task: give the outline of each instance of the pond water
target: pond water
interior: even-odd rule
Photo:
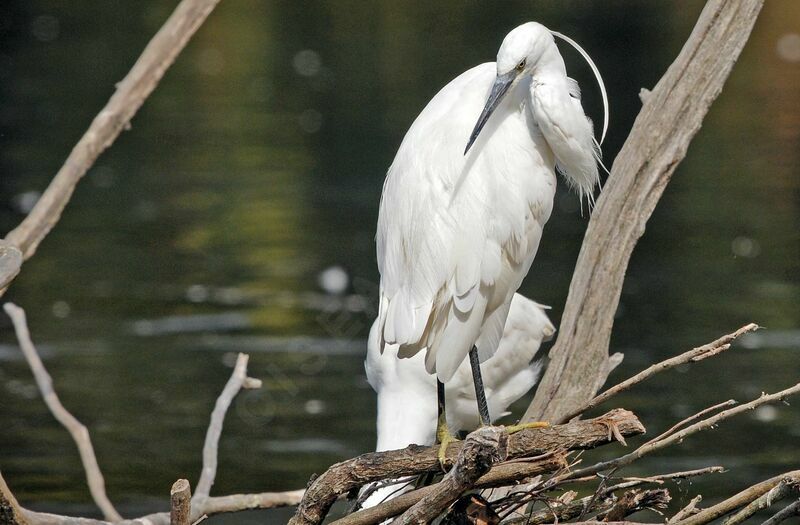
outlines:
[[[374,399],[361,366],[378,282],[373,240],[382,180],[405,130],[430,97],[453,76],[479,62],[491,60],[505,32],[531,18],[571,35],[590,51],[606,79],[613,111],[604,155],[613,160],[640,107],[639,88],[652,87],[686,40],[703,2],[556,2],[484,4],[453,2],[248,2],[222,2],[127,130],[83,180],[62,219],[4,297],[27,309],[31,329],[64,404],[90,428],[110,497],[127,517],[165,508],[169,486],[178,476],[196,480],[208,415],[239,351],[250,353],[250,375],[264,379],[264,389],[241,393],[229,412],[220,446],[220,467],[213,494],[299,488],[333,462],[370,450],[374,443]],[[797,383],[800,372],[800,3],[772,0],[765,7],[747,48],[662,199],[631,261],[611,346],[627,356],[611,381],[754,321],[768,328],[723,357],[660,375],[612,402],[637,412],[653,436],[691,413],[729,398],[744,400]],[[0,219],[4,233],[18,223],[175,3],[162,1],[71,3],[5,0],[0,6]],[[17,347],[8,319],[0,320],[0,469],[20,500],[32,508],[96,516],[72,441],[47,412]],[[796,403],[749,413],[625,470],[631,475],[723,464],[730,472],[673,488],[678,503],[701,491],[708,500],[797,466],[800,413]],[[535,264],[520,291],[552,308],[552,320],[559,319],[585,226],[576,197],[562,185]],[[590,73],[574,52],[564,49],[568,67],[583,87],[585,106],[597,122],[602,114]],[[287,510],[210,519],[214,523],[283,522]],[[320,281],[335,281],[343,273],[349,277],[345,295],[327,293]],[[621,450],[609,448],[595,454],[604,458]]]

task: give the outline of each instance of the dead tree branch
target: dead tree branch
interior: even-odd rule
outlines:
[[[471,488],[481,475],[489,471],[494,463],[504,460],[507,456],[508,434],[504,427],[483,427],[471,433],[463,443],[454,466],[432,492],[427,495],[392,522],[392,525],[408,525],[417,524],[424,525],[430,522],[440,514],[459,497],[462,492]]]
[[[800,490],[800,478],[796,477],[786,477],[774,487],[753,501],[738,512],[725,520],[722,525],[737,525],[745,521],[757,512],[768,508],[773,504],[786,498],[792,496],[796,496]]]
[[[7,244],[20,251],[22,260],[28,260],[35,252],[39,244],[57,223],[77,184],[104,150],[110,147],[121,132],[129,128],[131,120],[192,36],[216,6],[220,0],[182,0],[170,17],[150,41],[126,77],[117,84],[116,91],[75,146],[63,165],[26,218],[6,236]],[[19,266],[2,264],[0,268],[0,296],[19,271]]]
[[[564,455],[558,452],[535,458],[533,462],[523,461],[514,461],[497,464],[487,473],[482,476],[474,483],[473,488],[478,489],[483,489],[515,484],[547,472],[553,472],[566,467],[567,463]],[[371,525],[379,523],[402,513],[428,495],[437,489],[435,484],[402,494],[373,507],[357,511],[335,521],[330,525]]]
[[[172,485],[170,493],[170,525],[191,525],[191,491],[189,482],[185,479],[179,479]]]
[[[85,472],[88,486],[93,499],[102,512],[106,520],[114,522],[123,520],[121,516],[116,510],[106,494],[104,479],[99,467],[87,428],[63,407],[53,387],[52,379],[43,364],[31,339],[26,319],[25,311],[12,303],[4,303],[4,309],[11,319],[22,351],[34,376],[40,392],[49,410],[62,426],[66,428],[76,443]]]
[[[233,399],[242,388],[260,388],[261,384],[259,380],[247,377],[247,366],[249,358],[247,354],[240,353],[237,358],[233,373],[216,402],[215,407],[212,412],[203,449],[203,464],[200,478],[196,487],[195,493],[192,499],[192,505],[198,509],[203,508],[215,479],[217,467],[218,445],[226,413]]]
[[[777,525],[782,522],[794,516],[800,516],[800,498],[798,500],[790,504],[767,520],[761,525]]]
[[[564,416],[564,420],[569,420],[601,404],[616,395],[648,379],[658,373],[674,368],[683,364],[697,362],[719,354],[730,348],[732,342],[742,335],[760,328],[755,324],[751,323],[712,342],[693,349],[682,354],[653,365],[622,382],[610,388],[594,398],[580,408]]]
[[[334,465],[311,483],[290,524],[295,525],[307,525],[321,523],[331,506],[339,496],[368,483],[384,479],[434,472],[440,469],[437,457],[437,447],[422,447],[413,445],[403,450],[368,453]],[[619,435],[627,437],[644,433],[644,428],[635,415],[628,411],[617,409],[597,418],[547,428],[523,430],[510,436],[508,444],[508,459],[541,455],[548,452],[565,449],[572,450],[591,448],[614,441],[616,436],[609,429],[616,428]],[[451,461],[455,459],[464,443],[456,443],[449,448],[447,456]]]
[[[703,525],[712,521],[752,502],[761,496],[767,493],[787,479],[800,480],[800,471],[796,470],[774,477],[752,486],[725,500],[713,506],[703,510],[692,516],[677,522],[680,525]]]
[[[589,222],[570,287],[555,346],[549,351],[550,363],[522,421],[546,420],[556,424],[590,400],[605,381],[608,371],[608,350],[613,322],[630,256],[673,172],[686,153],[689,143],[700,128],[703,118],[722,87],[747,40],[764,0],[709,0],[681,52],[646,99],[627,140],[613,164],[612,170]]]

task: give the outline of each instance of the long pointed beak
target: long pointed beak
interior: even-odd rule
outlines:
[[[516,77],[516,71],[513,70],[508,73],[497,76],[491,90],[484,108],[471,134],[464,152],[465,156],[477,138],[491,115],[495,110],[504,96],[508,91]]]

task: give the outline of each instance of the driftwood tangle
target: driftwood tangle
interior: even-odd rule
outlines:
[[[508,435],[504,426],[491,426],[481,428],[470,434],[464,442],[460,450],[455,464],[433,491],[424,497],[391,523],[394,525],[425,525],[434,519],[460,496],[462,492],[469,490],[480,477],[491,469],[492,465],[506,459],[507,455]]]
[[[699,129],[710,106],[719,93],[748,38],[764,0],[709,0],[681,52],[655,87],[644,99],[643,106],[623,147],[614,161],[612,169],[588,225],[561,320],[557,342],[549,353],[550,362],[523,421],[541,420],[558,422],[592,398],[605,381],[610,370],[608,352],[613,322],[630,256],[677,165],[684,157],[690,142]]]
[[[321,523],[330,508],[338,497],[371,482],[386,479],[437,471],[440,467],[437,457],[437,447],[421,447],[413,445],[403,450],[364,454],[349,460],[335,464],[311,483],[295,514],[289,523],[293,525],[311,525]],[[510,436],[508,443],[508,458],[531,457],[558,450],[571,450],[591,448],[614,441],[614,427],[624,437],[638,435],[644,432],[644,428],[634,414],[626,410],[616,409],[600,417],[547,428],[523,430]],[[447,457],[451,462],[456,458],[464,442],[456,442],[447,449]]]

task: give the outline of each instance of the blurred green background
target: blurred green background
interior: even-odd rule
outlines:
[[[605,76],[613,117],[604,150],[610,165],[640,108],[638,90],[652,87],[682,47],[702,7],[702,1],[524,2],[328,2],[222,1],[123,135],[85,177],[62,219],[4,297],[27,309],[34,337],[65,405],[90,428],[110,496],[127,517],[165,508],[169,486],[178,476],[196,480],[207,419],[238,351],[251,353],[250,374],[264,380],[263,390],[243,392],[229,412],[220,447],[220,467],[213,494],[299,488],[333,462],[373,448],[375,398],[365,380],[362,363],[378,279],[373,240],[382,180],[407,127],[439,88],[466,68],[492,60],[505,33],[531,18],[577,39],[592,55]],[[800,369],[800,2],[769,0],[736,68],[671,182],[632,258],[611,345],[627,356],[612,381],[755,320],[766,328],[723,357],[658,376],[611,403],[637,411],[652,436],[694,411],[732,397],[741,401],[797,383]],[[0,229],[6,233],[20,221],[175,3],[160,0],[76,2],[5,0],[0,6]],[[31,508],[96,516],[73,443],[45,409],[4,315],[0,320],[0,469],[20,500]],[[673,487],[676,504],[702,491],[707,501],[798,465],[800,410],[793,407],[763,407],[625,470],[630,475],[722,464],[731,472]],[[587,219],[580,216],[578,198],[562,185],[535,264],[520,291],[552,308],[553,321],[559,319]],[[568,68],[583,86],[584,105],[596,122],[603,116],[591,74],[573,50],[563,48]],[[286,521],[286,510],[211,519],[215,522]],[[621,452],[607,447],[597,457]]]

